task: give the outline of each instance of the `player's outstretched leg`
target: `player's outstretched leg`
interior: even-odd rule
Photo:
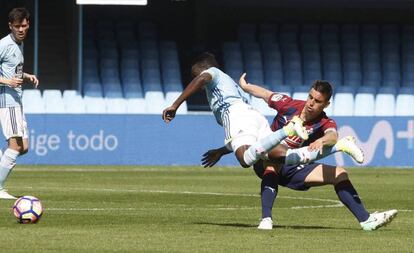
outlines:
[[[11,195],[10,195],[4,187],[5,182],[7,179],[12,170],[15,165],[15,163],[16,159],[19,154],[19,152],[15,150],[8,148],[4,153],[1,158],[0,161],[0,199],[15,199],[17,198]]]
[[[307,146],[302,148],[294,149],[290,149],[286,152],[286,156],[285,165],[292,165],[296,164],[307,163],[321,159],[332,154],[336,152],[343,152],[347,154],[353,158],[357,162],[361,164],[364,160],[364,153],[356,144],[355,138],[352,136],[347,136],[347,137],[340,139],[336,144],[331,147],[325,147],[323,150],[322,155],[318,150],[314,151],[309,151]]]
[[[393,209],[394,210],[390,210],[382,212],[376,212],[372,213],[366,221],[362,222],[360,222],[360,224],[363,230],[370,231],[375,230],[390,223],[396,216],[398,212],[397,210]]]
[[[247,149],[244,153],[243,159],[246,165],[251,166],[260,159],[283,140],[287,137],[297,136],[305,140],[309,139],[308,138],[308,134],[306,130],[303,126],[303,121],[299,117],[295,116],[288,124],[281,129],[277,130],[278,131],[273,132],[264,138],[253,144]]]

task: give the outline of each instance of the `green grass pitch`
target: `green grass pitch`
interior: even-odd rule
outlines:
[[[393,209],[399,209],[399,214],[390,225],[371,232],[362,231],[351,213],[338,202],[332,186],[316,187],[307,192],[299,192],[279,187],[279,195],[273,212],[277,226],[271,231],[260,231],[256,229],[261,215],[259,192],[260,182],[251,169],[217,167],[206,169],[199,167],[140,167],[92,166],[75,167],[65,166],[20,166],[13,171],[6,185],[10,193],[18,195],[32,195],[40,198],[45,208],[44,215],[38,224],[25,225],[17,223],[11,212],[12,201],[0,200],[0,252],[43,252],[197,252],[375,252],[414,252],[414,169],[397,169],[357,168],[349,169],[350,177],[369,211]]]

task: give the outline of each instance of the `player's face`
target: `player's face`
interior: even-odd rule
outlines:
[[[17,42],[21,42],[26,38],[29,28],[29,21],[26,19],[25,19],[21,22],[16,21],[12,23],[9,23],[9,27],[13,35]]]
[[[327,100],[323,94],[319,92],[312,88],[309,93],[304,109],[304,112],[307,117],[308,121],[319,116],[322,112],[329,104],[329,100]]]
[[[201,74],[201,72],[205,69],[202,69],[196,64],[192,66],[191,70],[192,78],[194,78]]]

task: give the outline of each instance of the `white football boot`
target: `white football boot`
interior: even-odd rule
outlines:
[[[356,145],[356,142],[355,137],[351,136],[347,136],[347,137],[340,139],[336,144],[338,151],[341,151],[347,154],[353,158],[353,159],[361,165],[364,161],[364,154],[362,150]]]
[[[375,230],[390,223],[396,216],[398,212],[397,210],[393,209],[394,210],[390,210],[382,212],[376,212],[372,213],[366,221],[360,223],[361,226],[363,230],[370,231]]]
[[[267,218],[263,218],[260,223],[258,227],[258,229],[263,230],[272,230],[273,228],[273,222],[271,217],[265,217]]]
[[[285,126],[283,128],[286,134],[290,137],[295,136],[299,137],[304,140],[307,140],[309,136],[308,135],[306,128],[303,126],[303,122],[298,116],[294,116],[289,123]]]
[[[6,189],[1,189],[0,192],[0,199],[9,200],[13,200],[17,199],[16,197],[8,193]]]

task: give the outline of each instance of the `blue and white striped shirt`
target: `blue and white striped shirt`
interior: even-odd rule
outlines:
[[[10,79],[16,77],[23,78],[23,67],[24,63],[23,50],[23,41],[21,44],[17,44],[13,39],[11,33],[0,40],[0,76],[4,78]],[[7,85],[0,83],[0,108],[20,106],[22,105],[21,101],[22,89],[21,87],[12,88]]]
[[[236,103],[248,103],[249,99],[248,96],[232,78],[217,68],[212,67],[202,72],[203,73],[208,73],[212,76],[212,80],[205,85],[206,92],[208,101],[211,109],[212,110],[218,124],[223,125],[222,118],[225,111],[232,105]]]

